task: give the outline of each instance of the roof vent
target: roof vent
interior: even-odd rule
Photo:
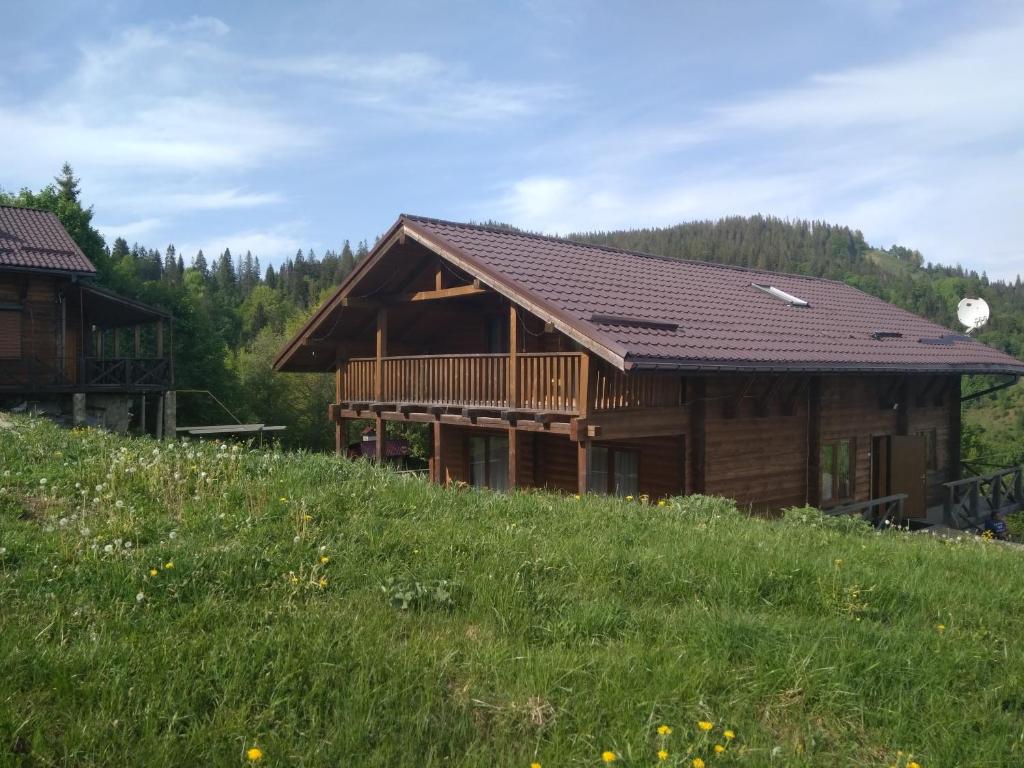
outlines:
[[[903,336],[902,332],[884,331],[874,331],[870,336],[875,340],[882,340],[892,338],[902,338]]]
[[[589,318],[592,323],[605,325],[635,327],[671,331],[676,331],[679,327],[679,323],[673,321],[610,315],[606,314],[594,314]]]
[[[808,307],[811,305],[807,301],[797,297],[771,285],[764,284],[752,283],[752,286],[759,289],[788,304],[795,307]]]

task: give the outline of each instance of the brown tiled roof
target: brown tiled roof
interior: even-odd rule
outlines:
[[[404,215],[399,221],[444,249],[482,267],[482,278],[495,277],[508,289],[530,297],[638,368],[656,368],[741,370],[746,369],[831,371],[835,370],[1024,373],[1024,362],[837,281],[655,256],[488,227]],[[810,306],[796,307],[756,287],[755,283],[773,286],[806,301]]]
[[[95,268],[66,231],[54,214],[41,210],[0,205],[0,269],[9,268],[17,269],[48,270],[86,274],[95,274]]]

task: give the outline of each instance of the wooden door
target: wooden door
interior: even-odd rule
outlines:
[[[905,516],[909,518],[922,518],[926,516],[927,464],[926,446],[927,442],[925,436],[894,436],[891,440],[891,494],[906,494]]]

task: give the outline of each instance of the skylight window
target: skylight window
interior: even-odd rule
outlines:
[[[786,292],[773,286],[765,284],[752,283],[752,286],[757,288],[794,307],[810,307],[809,302]]]

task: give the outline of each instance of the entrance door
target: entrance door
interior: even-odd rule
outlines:
[[[926,514],[927,470],[927,439],[923,436],[893,436],[891,440],[891,494],[907,494],[905,505],[905,516],[911,518],[924,518]]]

